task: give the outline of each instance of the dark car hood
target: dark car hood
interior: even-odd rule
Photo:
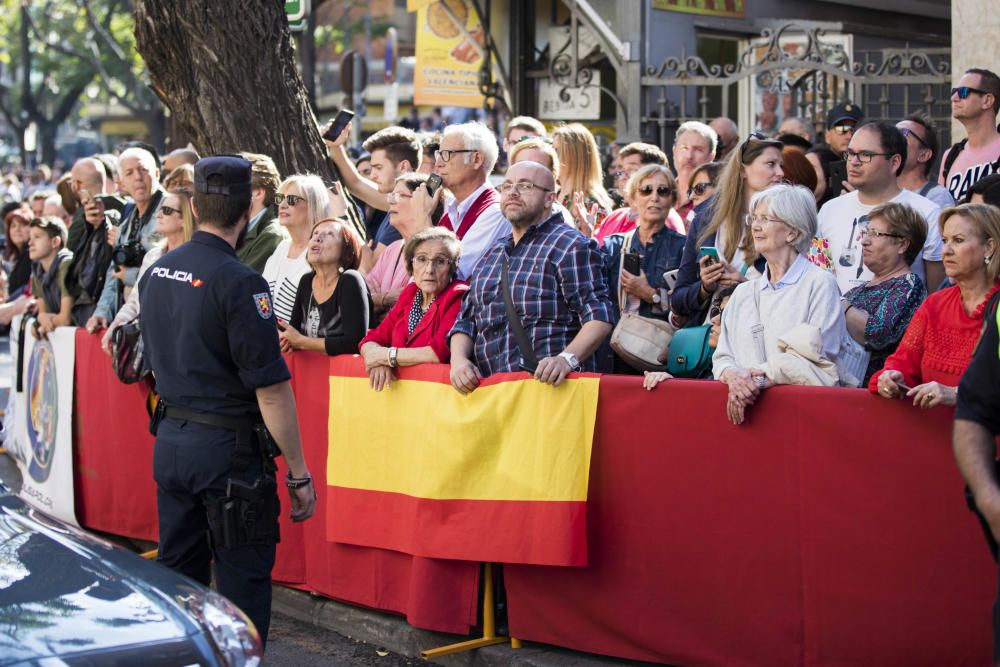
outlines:
[[[200,627],[184,614],[172,597],[193,590],[190,582],[157,565],[147,562],[124,550],[65,525],[30,507],[14,496],[4,494],[0,499],[0,666],[50,656],[64,656],[129,645],[168,642],[199,633]]]

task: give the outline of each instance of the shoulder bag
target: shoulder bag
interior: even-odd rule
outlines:
[[[684,378],[700,378],[711,368],[714,349],[709,345],[709,341],[712,325],[706,324],[697,326],[683,328],[676,331],[669,343],[667,363],[667,372],[675,377]]]
[[[144,361],[143,347],[138,318],[116,328],[112,335],[111,341],[113,370],[121,382],[125,384],[132,384],[138,382],[147,376],[150,372]]]
[[[620,251],[619,282],[619,300],[620,318],[611,336],[610,344],[615,353],[633,369],[645,371],[663,371],[668,369],[660,359],[667,350],[677,328],[667,321],[644,317],[637,314],[625,312],[626,299],[624,289],[621,285],[620,275],[624,267],[624,255],[631,246],[636,231],[626,234]]]

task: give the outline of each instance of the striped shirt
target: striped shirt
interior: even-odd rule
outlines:
[[[306,260],[306,254],[307,250],[303,250],[300,256],[293,258],[288,257],[291,245],[291,239],[286,239],[280,243],[265,264],[263,275],[268,284],[271,294],[274,311],[278,318],[289,323],[294,307],[296,294],[301,277],[312,270]]]
[[[500,287],[502,258],[505,253],[508,257],[512,299],[538,360],[561,353],[579,331],[583,323],[595,320],[611,323],[615,321],[605,276],[603,259],[596,243],[565,223],[561,213],[556,213],[544,221],[529,228],[515,246],[512,235],[491,248],[477,266],[460,315],[449,335],[459,332],[467,334],[474,342],[473,360],[484,376],[519,370],[521,355],[509,323]],[[596,370],[596,360],[592,356],[581,360],[583,370]]]

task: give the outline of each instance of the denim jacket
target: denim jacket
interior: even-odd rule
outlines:
[[[654,305],[641,300],[639,312],[640,316],[665,319],[669,312],[669,291],[663,274],[679,267],[686,237],[669,228],[665,227],[654,234],[650,242],[644,245],[640,240],[638,231],[632,235],[631,252],[641,254],[641,266],[651,287],[658,290],[660,294],[660,303]],[[603,250],[607,280],[616,315],[620,315],[619,292],[619,283],[622,247],[628,234],[614,234],[605,239]]]

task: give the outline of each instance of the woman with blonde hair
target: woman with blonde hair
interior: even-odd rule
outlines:
[[[282,181],[273,199],[278,208],[278,223],[288,231],[290,238],[280,243],[265,264],[263,276],[270,287],[274,311],[279,319],[286,322],[290,320],[300,279],[311,270],[305,257],[314,225],[319,220],[332,217],[333,213],[328,192],[321,178],[315,175],[294,175]]]
[[[559,159],[559,183],[557,201],[570,211],[577,225],[589,237],[615,206],[602,184],[603,176],[598,147],[591,132],[578,122],[558,127],[552,134],[553,144]]]
[[[160,205],[155,214],[156,220],[155,233],[162,237],[144,256],[136,281],[136,286],[150,267],[162,256],[189,241],[194,233],[196,225],[191,205],[192,191],[187,189],[178,189],[167,193],[162,197]],[[102,339],[102,347],[107,354],[113,353],[110,346],[115,329],[136,319],[140,314],[139,289],[131,289],[124,303],[108,326]]]
[[[959,381],[970,361],[981,330],[983,316],[989,301],[1000,288],[1000,209],[986,204],[965,204],[943,210],[939,218],[942,240],[942,261],[946,274],[956,285],[931,294],[914,314],[896,351],[886,359],[883,369],[871,377],[869,390],[885,398],[907,397],[917,407],[928,408],[938,405],[955,405]]]
[[[732,152],[718,179],[715,195],[707,202],[691,223],[672,299],[672,309],[681,316],[700,316],[707,307],[713,293],[721,287],[728,287],[746,280],[748,271],[753,270],[754,277],[763,271],[764,260],[756,250],[743,220],[749,211],[749,202],[754,195],[783,180],[783,144],[754,132]]]

